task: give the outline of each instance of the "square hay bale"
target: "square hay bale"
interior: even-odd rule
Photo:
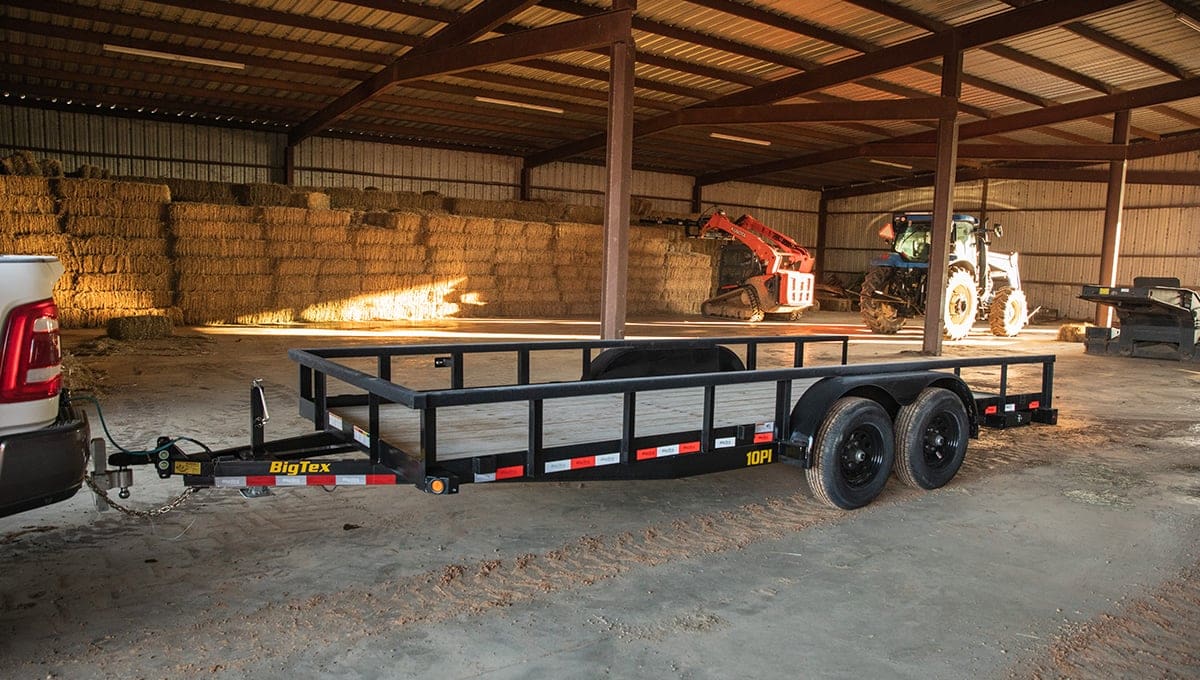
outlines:
[[[59,217],[52,214],[44,214],[9,212],[2,212],[0,216],[0,234],[12,235],[25,234],[56,234],[61,232]]]
[[[292,190],[285,185],[266,183],[250,183],[246,184],[234,184],[233,193],[239,204],[247,206],[287,206],[291,199]]]
[[[313,227],[320,227],[347,228],[352,224],[353,212],[345,210],[308,210],[306,217],[306,224]]]
[[[234,192],[234,187],[233,183],[186,179],[167,178],[162,180],[169,188],[173,200],[179,202],[191,202],[207,204],[236,205],[238,200]]]
[[[26,195],[20,194],[6,195],[0,190],[0,213],[49,214],[55,214],[57,207],[55,199],[48,194],[44,195]]]
[[[29,150],[19,150],[14,153],[0,160],[0,166],[3,170],[3,174],[12,175],[37,176],[41,176],[41,165],[37,158]]]
[[[167,254],[166,243],[165,239],[152,238],[123,237],[100,235],[95,235],[84,237],[78,237],[69,241],[70,251],[77,256],[96,256],[113,255],[136,256],[160,256],[165,258]]]
[[[363,190],[358,188],[350,187],[337,187],[327,189],[326,192],[330,200],[330,207],[333,209],[345,209],[364,210]]]
[[[213,257],[178,257],[174,262],[176,271],[181,275],[186,274],[208,274],[229,277],[262,274],[271,274],[274,270],[274,261],[269,258]]]
[[[312,277],[316,275],[323,260],[312,258],[307,258],[300,257],[296,258],[289,258],[277,260],[274,271],[277,275],[302,275]]]
[[[245,274],[234,277],[217,273],[196,274],[192,273],[180,273],[178,281],[178,290],[183,291],[197,291],[201,292],[224,291],[240,291],[246,293],[257,293],[265,297],[270,297],[274,283],[274,277],[270,274]]]
[[[425,215],[424,226],[425,231],[430,235],[439,233],[443,234],[464,233],[466,228],[466,221],[463,217],[447,214],[429,213]]]
[[[523,239],[525,243],[543,245],[548,245],[555,239],[557,232],[554,226],[548,223],[540,222],[526,222],[524,225]]]
[[[352,274],[317,275],[317,289],[321,295],[341,297],[350,294],[356,294],[362,291],[362,281],[356,272]]]
[[[466,198],[447,198],[444,203],[446,210],[453,214],[465,216],[496,217],[511,217],[511,212],[505,202]]]
[[[146,273],[118,273],[100,274],[80,273],[74,276],[72,287],[76,293],[108,292],[126,290],[142,290],[169,293],[172,287],[172,277],[168,272]]]
[[[173,301],[173,294],[167,291],[119,290],[86,293],[78,292],[73,296],[72,303],[75,307],[82,309],[144,309],[169,306]]]
[[[164,256],[122,255],[92,255],[72,256],[68,269],[79,274],[121,274],[132,273],[148,275],[171,273],[172,265],[171,261]]]
[[[419,201],[419,207],[426,210],[438,212],[443,212],[447,210],[447,199],[438,192],[434,191],[426,191],[421,193]]]
[[[295,258],[340,259],[354,259],[354,245],[344,242],[339,243],[335,242],[316,243],[287,241],[270,241],[269,251],[272,257],[288,259]]]
[[[362,220],[364,224],[382,228],[403,231],[421,231],[424,217],[421,213],[397,211],[389,212],[372,211],[363,213]]]
[[[8,235],[0,230],[0,252],[8,254],[29,255],[53,255],[63,259],[70,255],[69,244],[66,236],[59,234],[20,234]]]
[[[286,207],[269,205],[259,209],[259,219],[269,225],[292,226],[303,226],[307,223],[308,210],[304,208]]]
[[[158,315],[139,315],[110,318],[107,322],[106,329],[108,337],[118,340],[142,340],[168,337],[173,334],[173,324],[168,316]]]
[[[169,231],[179,239],[238,239],[242,238],[257,239],[263,239],[263,227],[260,223],[248,222],[235,222],[200,220],[176,220],[168,223]]]
[[[318,274],[322,276],[329,275],[353,275],[356,281],[358,278],[359,268],[357,260],[348,259],[346,260],[323,260],[319,261]]]
[[[288,204],[291,206],[313,210],[328,210],[332,207],[329,195],[323,192],[294,191]]]
[[[79,179],[63,178],[54,180],[51,186],[54,193],[61,199],[103,199],[120,201],[168,203],[171,199],[171,193],[166,184],[154,184],[92,179]]]
[[[571,222],[580,223],[601,224],[603,221],[603,208],[599,206],[566,205],[563,214],[565,219]]]
[[[52,196],[51,188],[49,179],[41,177],[18,176],[10,174],[8,175],[0,175],[0,197],[25,196]]]
[[[178,221],[204,221],[246,223],[255,223],[260,221],[261,209],[252,207],[195,202],[176,202],[168,205],[167,210],[168,219],[173,222]]]
[[[144,219],[117,217],[89,216],[80,216],[76,215],[65,218],[65,229],[68,234],[76,236],[93,236],[97,235],[152,239],[162,238],[165,234],[165,224],[159,219]]]
[[[63,198],[58,203],[58,213],[65,216],[93,216],[116,217],[138,219],[153,219],[161,221],[166,217],[166,203],[155,201],[137,201],[97,198]]]
[[[260,258],[268,256],[267,242],[263,240],[247,238],[227,239],[199,238],[177,238],[174,243],[174,256],[179,257],[220,257],[243,258]]]
[[[280,294],[303,295],[314,294],[317,290],[317,278],[313,273],[307,274],[280,274],[274,277],[274,290],[275,298],[279,299]]]

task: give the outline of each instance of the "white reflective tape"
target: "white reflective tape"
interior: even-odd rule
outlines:
[[[243,488],[247,486],[245,476],[241,476],[231,477],[214,477],[214,488]]]
[[[335,475],[335,485],[366,485],[366,475]]]
[[[327,419],[330,427],[335,430],[339,430],[339,431],[343,429],[343,419],[339,416],[333,413],[328,413]]]
[[[571,469],[571,463],[570,459],[563,459],[565,460],[549,461],[545,463],[545,473],[551,473],[565,471]]]
[[[278,475],[276,478],[276,485],[281,486],[305,486],[307,482],[307,478],[303,476],[292,476]]]
[[[736,445],[736,437],[726,437],[722,438],[717,438],[715,441],[715,448],[725,448],[732,447]]]
[[[370,438],[367,432],[356,425],[353,429],[354,440],[358,443],[365,446],[370,446]]]
[[[756,434],[767,433],[773,433],[774,429],[774,421],[768,421],[761,423],[756,423],[755,432]]]
[[[1004,411],[1007,412],[1013,412],[1017,409],[1016,408],[1015,404],[1005,404]]]
[[[496,473],[476,473],[474,476],[474,481],[477,483],[493,482],[496,481]]]
[[[615,453],[605,454],[595,456],[595,465],[600,466],[616,464],[620,463],[620,452]]]
[[[662,457],[676,455],[679,453],[679,444],[663,446],[657,448],[657,457]]]

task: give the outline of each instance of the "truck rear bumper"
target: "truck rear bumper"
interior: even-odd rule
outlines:
[[[75,408],[64,407],[54,425],[27,432],[0,436],[0,516],[5,516],[64,500],[74,495],[81,486],[85,470],[89,438],[89,428],[85,413]]]

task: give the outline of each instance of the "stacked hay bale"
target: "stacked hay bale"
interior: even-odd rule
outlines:
[[[145,184],[92,179],[59,179],[53,185],[58,201],[58,214],[67,239],[67,252],[62,259],[69,274],[64,277],[70,287],[59,300],[60,316],[65,326],[99,327],[115,317],[173,313],[172,268],[168,255],[165,222],[165,209],[170,200],[169,188],[160,184]]]
[[[424,320],[442,318],[460,310],[449,298],[453,292],[454,281],[438,278],[431,274],[430,248],[425,244],[427,215],[416,212],[370,212],[362,215],[360,221],[351,228],[350,240],[353,244],[364,293],[358,298],[346,302],[343,311],[349,320]]]
[[[404,210],[418,210],[422,209],[437,210],[443,209],[440,194],[435,201],[420,193],[403,191],[394,192],[348,187],[339,187],[321,190],[329,196],[330,208],[370,212]]]
[[[44,178],[0,175],[0,254],[53,255],[61,258],[67,254],[66,239],[62,236],[57,211],[57,204],[49,180]]]
[[[260,208],[196,203],[172,203],[168,209],[168,221],[173,240],[173,250],[178,277],[176,285],[178,304],[185,322],[190,324],[221,323],[261,323],[292,320],[290,310],[282,315],[274,314],[273,287],[274,261],[268,252]]]
[[[343,321],[342,311],[346,301],[357,297],[363,291],[354,246],[349,240],[350,212],[286,207],[262,208],[261,216],[267,251],[275,260],[275,273],[272,298],[274,313],[309,322]]]

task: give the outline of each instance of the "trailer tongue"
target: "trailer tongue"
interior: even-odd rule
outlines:
[[[252,489],[276,486],[412,485],[431,494],[455,494],[466,483],[672,478],[784,462],[803,468],[817,498],[845,510],[867,504],[881,491],[894,467],[900,480],[921,488],[937,488],[952,479],[979,428],[1056,422],[1057,412],[1052,406],[1053,356],[952,359],[849,365],[847,336],[824,335],[651,341],[595,341],[429,345],[293,350],[289,354],[299,365],[300,413],[314,424],[314,434],[274,441],[265,439],[266,405],[260,384],[251,389],[251,441],[248,446],[196,454],[167,445],[149,460],[114,454],[108,461],[115,466],[152,462],[161,477],[181,476],[185,486]],[[532,377],[548,358],[565,352],[577,355],[580,380],[536,382]],[[833,342],[837,364],[806,367],[806,347]],[[961,374],[987,368],[986,391],[972,391]],[[443,370],[439,386],[421,388],[435,365]],[[495,380],[497,365],[511,372],[501,384],[479,384]],[[1020,391],[1012,387],[1013,372],[1025,370]],[[769,357],[781,367],[759,367]]]

